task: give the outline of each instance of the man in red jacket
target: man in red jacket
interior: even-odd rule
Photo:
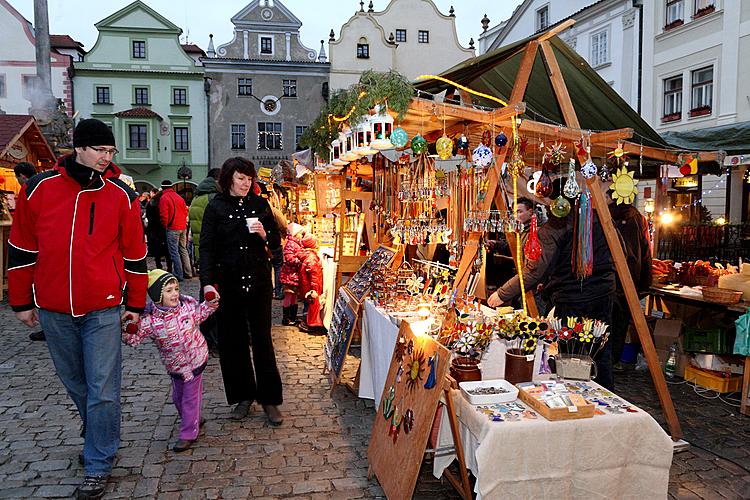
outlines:
[[[167,248],[173,263],[173,273],[178,281],[192,278],[192,268],[187,248],[187,238],[188,208],[183,198],[174,191],[171,180],[163,180],[161,184],[163,193],[159,201],[160,222],[166,230]]]
[[[108,126],[99,120],[87,119],[80,122],[74,130],[74,154],[59,159],[55,168],[35,176],[24,185],[20,193],[9,240],[8,272],[10,304],[18,319],[30,327],[41,322],[56,372],[76,406],[82,420],[83,452],[79,457],[85,468],[85,479],[76,492],[78,498],[101,498],[120,443],[121,321],[137,321],[145,305],[147,283],[146,252],[137,194],[119,179],[120,171],[110,160],[116,153],[114,137]]]

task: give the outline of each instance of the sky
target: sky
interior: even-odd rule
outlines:
[[[146,4],[183,29],[182,42],[187,35],[191,43],[195,43],[205,50],[209,39],[209,33],[213,33],[215,46],[231,41],[233,34],[230,18],[244,7],[249,1],[216,0],[209,2],[202,0],[144,0]],[[98,32],[93,25],[132,2],[128,0],[93,1],[89,0],[48,0],[50,34],[67,34],[83,44],[86,50],[93,48]],[[320,39],[327,40],[329,32],[332,27],[338,37],[341,27],[359,8],[359,0],[282,0],[283,4],[297,16],[303,24],[300,33],[304,45],[317,51],[320,47]],[[455,10],[457,31],[460,43],[467,47],[471,37],[476,41],[482,30],[480,21],[486,12],[492,26],[509,17],[521,0],[433,0],[441,12],[447,15],[452,4]],[[33,0],[8,0],[27,20],[33,22]],[[373,0],[375,11],[385,10],[388,0]],[[369,1],[365,0],[365,10]]]

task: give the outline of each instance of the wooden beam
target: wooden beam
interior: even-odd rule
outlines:
[[[490,121],[489,123],[493,123],[497,126],[503,125],[501,122],[514,116],[523,114],[526,110],[526,102],[515,102],[517,103],[512,103],[505,107],[496,109],[489,113]]]
[[[541,35],[538,39],[540,42],[545,41],[573,26],[576,22],[575,19],[569,19],[565,21],[555,26],[554,26],[545,33]]]
[[[523,100],[533,66],[536,56],[538,47],[538,43],[536,40],[532,40],[527,46],[516,76],[512,92],[510,98],[510,104],[517,103]]]
[[[579,122],[558,64],[552,48],[547,40],[540,42],[545,62],[547,66],[549,77],[563,115],[563,119],[568,126],[576,128],[580,128]]]
[[[618,129],[604,132],[592,133],[590,137],[591,143],[603,143],[612,141],[616,142],[619,141],[623,141],[632,138],[634,134],[633,128],[621,128],[623,129]]]

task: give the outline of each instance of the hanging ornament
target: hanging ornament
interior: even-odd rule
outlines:
[[[552,214],[559,218],[564,218],[569,214],[571,207],[569,201],[564,197],[560,194],[553,202],[550,206],[550,210]]]
[[[563,192],[566,197],[570,199],[575,199],[580,193],[580,188],[576,181],[575,160],[571,158],[569,164],[568,175],[567,180],[563,188]]]
[[[581,170],[582,176],[586,179],[590,179],[596,175],[598,170],[596,166],[590,158],[582,165]]]
[[[501,131],[495,138],[495,145],[501,148],[507,145],[508,141],[508,139],[506,135]]]
[[[605,161],[599,170],[599,176],[602,182],[609,182],[611,179],[611,173],[607,164]]]
[[[526,259],[533,261],[538,260],[541,256],[541,246],[538,238],[536,214],[532,214],[531,219],[529,233],[527,241],[524,247],[524,255]]]
[[[458,138],[457,144],[457,148],[460,150],[468,150],[469,144],[468,138],[467,138],[463,133],[459,139]]]
[[[579,158],[588,156],[588,148],[586,147],[584,137],[583,139],[583,135],[580,140],[576,144],[575,142],[576,149],[576,153]]]
[[[542,173],[541,171],[536,171],[531,175],[531,179],[528,181],[527,185],[527,189],[529,193],[537,195],[536,194],[536,187]]]
[[[698,173],[698,161],[697,157],[693,157],[693,158],[687,161],[680,167],[679,171],[683,176],[688,175],[694,175]]]
[[[485,145],[490,145],[491,143],[491,133],[489,130],[485,130],[482,135],[481,143]]]
[[[544,198],[549,197],[552,193],[553,187],[552,180],[549,173],[548,166],[548,162],[545,157],[542,163],[542,169],[540,177],[536,185],[536,195]]]
[[[564,159],[564,154],[566,153],[566,149],[562,143],[558,141],[548,148],[547,149],[546,155],[551,163],[556,166],[560,165]]]
[[[403,148],[408,142],[408,135],[406,131],[400,127],[396,127],[392,132],[390,138],[392,144],[397,148]]]
[[[625,203],[626,204],[632,204],[633,201],[638,192],[637,186],[638,180],[634,180],[634,171],[628,171],[626,167],[617,170],[613,177],[613,182],[610,188],[612,192],[611,195],[618,205]]]
[[[427,151],[427,141],[420,135],[418,134],[412,138],[411,143],[411,148],[414,154],[421,154]]]
[[[582,280],[592,274],[593,270],[593,240],[592,236],[593,220],[593,215],[589,190],[586,188],[580,197],[578,207],[578,218],[577,223],[574,229],[573,249],[571,257],[573,270],[576,276]]]
[[[452,156],[453,150],[453,142],[448,136],[444,135],[436,141],[436,147],[437,153],[440,158],[444,160],[448,159]],[[412,140],[412,148],[414,151],[414,140]]]
[[[616,166],[619,166],[626,157],[626,153],[623,146],[621,142],[618,142],[617,147],[613,150],[608,153],[608,157],[614,159]]]
[[[472,154],[472,161],[475,166],[482,168],[488,167],[491,164],[493,157],[492,151],[485,145],[480,143],[480,145],[476,148],[474,150]]]

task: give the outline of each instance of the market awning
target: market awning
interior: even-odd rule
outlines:
[[[710,151],[723,150],[729,155],[750,154],[750,122],[741,122],[732,124],[685,131],[666,132],[662,134],[664,140],[675,147],[701,151]]]
[[[666,143],[614,89],[579,55],[557,36],[548,38],[558,63],[581,128],[595,132],[627,128],[634,129],[633,141],[656,147],[666,147]],[[446,71],[439,76],[478,91],[509,100],[527,43],[545,35],[541,33],[489,53],[468,60]],[[558,104],[541,51],[537,51],[526,91],[521,100],[526,103],[526,118],[542,122],[565,123],[562,112]],[[453,88],[450,84],[434,79],[415,82],[415,87],[419,90],[435,94]],[[477,96],[474,103],[495,109],[499,104]]]

